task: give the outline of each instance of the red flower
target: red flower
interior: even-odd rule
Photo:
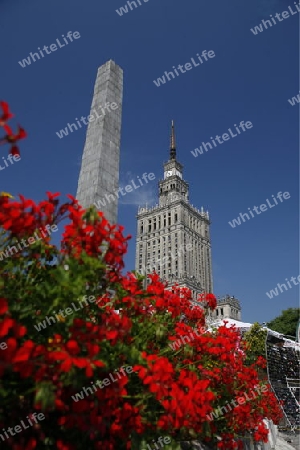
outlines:
[[[204,294],[200,294],[198,301],[199,299],[199,301],[204,303],[204,307],[211,308],[209,309],[214,310],[215,309],[217,305],[217,301],[215,296],[214,295],[210,293],[206,294],[202,293]]]
[[[13,117],[13,115],[9,110],[9,106],[7,102],[1,101],[0,104],[1,108],[2,106],[3,113],[1,117],[0,118],[0,126],[4,126],[7,121],[11,118]]]
[[[262,423],[258,425],[257,429],[254,433],[254,439],[255,441],[259,441],[268,442],[268,430],[263,423]]]
[[[18,125],[18,130],[17,134],[13,134],[12,130],[9,126],[5,124],[3,127],[7,134],[1,141],[0,139],[0,145],[6,143],[6,142],[13,145],[12,146],[10,152],[13,155],[20,155],[18,147],[14,144],[18,141],[26,137],[27,135],[26,131]]]
[[[13,319],[9,318],[4,318],[4,319],[0,324],[0,337],[5,336],[8,334],[9,329],[13,326],[14,322]]]
[[[6,299],[2,298],[0,298],[0,315],[2,315],[6,313],[8,309],[8,305]]]
[[[6,138],[7,142],[11,143],[15,143],[17,141],[26,137],[27,137],[27,134],[25,130],[18,125],[18,133],[14,135],[11,128],[7,125],[4,125],[4,128],[7,134]]]
[[[30,357],[32,353],[32,351],[35,345],[31,340],[27,341],[23,344],[23,345],[17,352],[14,357],[13,360],[14,363],[19,362],[27,361],[30,360]]]
[[[36,439],[32,437],[33,438],[30,438],[25,448],[23,449],[28,450],[34,450],[36,447],[37,443]]]

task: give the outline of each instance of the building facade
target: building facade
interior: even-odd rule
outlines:
[[[220,297],[217,298],[217,306],[216,310],[212,313],[212,317],[217,320],[221,320],[229,318],[234,320],[241,321],[241,306],[239,300],[234,297],[235,296],[231,296],[227,295]]]
[[[155,270],[163,281],[167,281],[169,287],[176,283],[181,286],[188,287],[192,292],[195,301],[201,292],[213,292],[210,231],[210,221],[208,212],[195,208],[189,201],[189,186],[183,177],[183,167],[177,159],[175,138],[174,123],[172,122],[169,160],[164,165],[164,178],[159,183],[159,204],[151,208],[139,207],[137,219],[136,261],[135,268],[137,272],[144,274],[151,273]]]

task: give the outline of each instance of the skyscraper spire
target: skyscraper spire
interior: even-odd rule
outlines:
[[[170,147],[170,159],[172,160],[176,159],[176,149],[175,134],[174,121],[172,120],[171,126],[171,130]]]

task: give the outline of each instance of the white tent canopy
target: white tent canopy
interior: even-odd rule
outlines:
[[[226,327],[229,328],[233,326],[234,326],[242,331],[247,331],[251,328],[253,324],[243,322],[228,318],[228,319],[219,320],[214,322],[209,325],[212,327],[217,327],[224,326],[226,321]],[[286,338],[281,334],[277,332],[272,330],[265,326],[261,327],[269,332],[268,333],[284,341],[284,347],[292,347],[299,351],[300,351],[300,343],[294,341],[290,339]]]

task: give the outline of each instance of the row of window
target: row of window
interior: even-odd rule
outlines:
[[[162,250],[162,254],[165,258],[166,255],[171,255],[174,259],[174,257],[178,256],[178,245],[176,241],[174,249],[172,249],[170,243],[167,249],[166,248],[165,243],[162,248],[158,248],[157,253],[157,254],[160,259],[161,254],[161,250]],[[204,266],[204,254],[202,251],[201,253],[195,252],[193,255],[193,261],[197,270],[198,264],[200,265],[201,264],[203,268]],[[151,253],[148,248],[147,257],[149,261],[152,256],[153,260],[155,260],[156,256],[156,247],[157,246],[153,245]],[[142,250],[142,246],[140,246],[139,261],[140,265],[142,262],[143,254]],[[187,254],[185,253],[180,252],[180,256],[183,257],[185,262],[187,258]],[[209,260],[209,252],[207,249],[207,257]]]
[[[178,222],[178,214],[176,209],[173,215],[170,211],[168,214],[159,215],[149,219],[141,220],[140,225],[140,232],[141,234],[147,231],[148,233],[154,231],[158,230],[167,226],[171,226],[173,224],[177,224]]]
[[[224,315],[223,308],[217,308],[216,311],[216,316],[220,316],[218,315],[222,316]],[[238,317],[238,310],[234,309],[231,309],[232,315],[236,317]]]
[[[172,190],[175,190],[177,192],[184,191],[183,193],[185,193],[184,187],[183,187],[181,183],[172,183],[170,184],[164,184],[164,186],[160,188],[160,193],[162,194]]]
[[[149,247],[152,245],[153,248],[155,248],[157,243],[158,247],[161,243],[165,247],[167,240],[169,245],[171,244],[171,234],[167,235],[169,236],[163,236],[163,237],[151,240],[147,240],[147,246]],[[192,240],[191,243],[197,253],[198,250],[199,254],[204,248],[204,244],[200,243],[199,240]],[[175,237],[174,241],[175,245],[178,244],[178,233],[175,233],[174,236]],[[140,253],[143,249],[143,243],[139,243],[139,247]],[[185,234],[184,236],[184,246],[186,246],[186,242],[187,240]],[[209,254],[209,250],[207,247],[207,254]]]

